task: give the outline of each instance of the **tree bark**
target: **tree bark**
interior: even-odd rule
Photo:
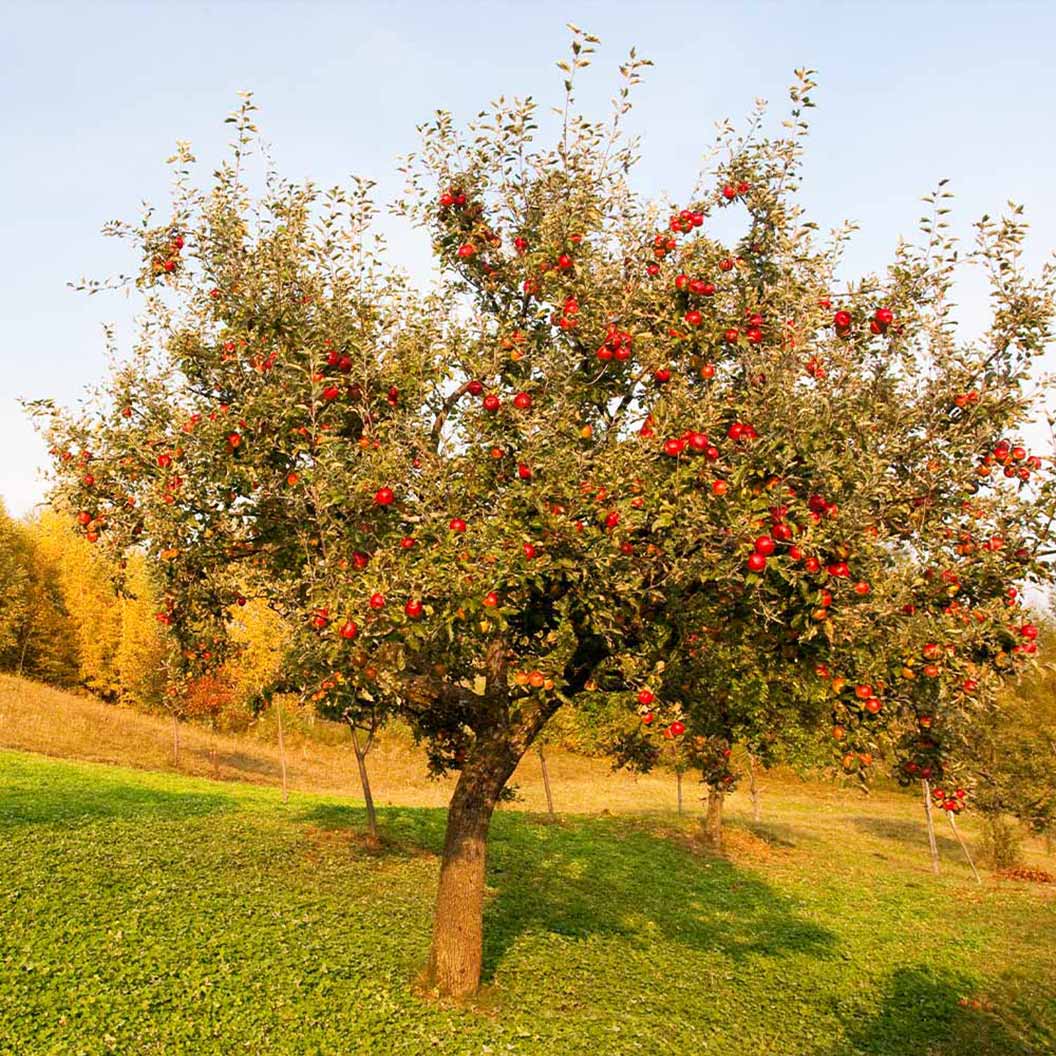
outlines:
[[[545,757],[543,745],[539,743],[538,751],[541,767],[548,812],[551,819],[555,818],[555,813],[546,757]]]
[[[680,770],[676,771],[677,793],[677,813],[682,816],[683,810],[683,776]]]
[[[757,783],[757,763],[754,753],[748,753],[749,767],[750,793],[752,808],[753,822],[759,823],[761,819],[761,814],[759,802],[759,793]]]
[[[472,995],[479,987],[483,955],[483,910],[485,887],[487,835],[495,805],[520,756],[508,743],[486,742],[478,745],[461,773],[448,809],[447,826],[435,912],[432,945],[426,975],[427,983],[446,995],[460,998]]]
[[[930,784],[928,780],[922,779],[921,783],[931,859],[932,872],[937,876],[940,872],[939,856],[933,820]]]
[[[723,846],[722,827],[722,817],[724,794],[721,790],[709,789],[706,816],[703,823],[705,842],[714,850],[721,851]]]
[[[175,768],[179,768],[180,752],[180,743],[179,718],[174,710],[172,713],[173,737],[173,759]]]
[[[287,763],[285,745],[282,706],[280,700],[276,698],[274,704],[277,722],[282,788],[282,797],[284,805],[288,801]]]
[[[377,844],[379,840],[376,812],[366,764],[366,756],[369,749],[369,739],[366,747],[361,748],[357,728],[353,723],[349,722],[356,759],[364,798],[369,836],[372,843]]]

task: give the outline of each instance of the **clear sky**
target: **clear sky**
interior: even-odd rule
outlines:
[[[105,369],[101,325],[112,321],[127,344],[131,306],[120,294],[88,298],[65,287],[81,275],[104,277],[130,265],[124,244],[100,238],[99,227],[110,218],[135,218],[143,198],[164,205],[168,176],[164,162],[177,138],[191,141],[206,173],[227,140],[223,119],[244,87],[256,92],[260,123],[283,174],[333,184],[352,172],[378,180],[383,199],[399,190],[392,161],[416,143],[415,126],[440,107],[465,120],[501,92],[557,103],[561,80],[553,64],[567,46],[566,22],[575,21],[604,41],[580,97],[602,112],[615,84],[615,68],[632,44],[656,63],[639,92],[633,126],[645,139],[639,186],[683,200],[717,119],[745,115],[758,95],[783,109],[792,69],[803,64],[820,71],[806,197],[815,218],[827,227],[849,217],[863,226],[849,263],[865,270],[882,269],[899,233],[911,234],[921,213],[919,198],[945,176],[954,180],[957,230],[970,235],[970,221],[1013,198],[1026,206],[1035,227],[1029,257],[1038,263],[1056,243],[1056,145],[1052,56],[1056,35],[1056,2],[865,3],[633,2],[389,3],[222,0],[214,3],[0,0],[0,495],[12,512],[23,514],[42,498],[44,453],[16,398],[48,395],[69,403]],[[395,257],[425,280],[429,259],[420,236],[387,219]],[[983,317],[970,287],[964,298],[968,325]]]

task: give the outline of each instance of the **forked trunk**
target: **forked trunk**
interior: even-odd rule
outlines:
[[[705,841],[714,851],[721,851],[723,846],[722,823],[722,815],[724,799],[724,792],[714,789],[709,789],[706,816],[703,823]]]
[[[504,746],[477,748],[475,756],[461,773],[450,803],[435,914],[432,944],[426,976],[427,983],[447,996],[464,997],[474,994],[479,987],[483,953],[483,908],[484,904],[487,836],[492,815],[500,794],[519,760]]]
[[[369,835],[372,843],[377,844],[379,840],[376,812],[366,765],[366,756],[369,749],[369,739],[367,747],[361,747],[357,730],[354,724],[350,722],[351,734],[361,782],[365,805]]]

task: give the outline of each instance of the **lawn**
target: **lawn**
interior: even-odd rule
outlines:
[[[1049,887],[990,879],[980,890],[953,860],[953,842],[943,841],[947,870],[938,881],[925,872],[916,818],[880,803],[834,794],[819,801],[775,791],[767,798],[768,823],[754,828],[735,816],[727,859],[700,854],[692,837],[695,821],[671,816],[565,816],[554,825],[538,815],[503,809],[493,826],[484,992],[472,1007],[445,1006],[416,991],[413,979],[426,954],[443,812],[395,806],[382,811],[385,848],[373,854],[357,838],[363,814],[352,801],[299,793],[285,807],[273,789],[0,751],[0,1054],[353,1054],[648,1053],[1001,1056],[1056,1052],[1056,902]]]

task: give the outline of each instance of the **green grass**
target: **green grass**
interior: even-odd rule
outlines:
[[[381,812],[386,848],[372,855],[356,838],[363,814],[347,801],[300,795],[285,808],[273,790],[0,752],[0,1054],[230,1055],[235,1054],[603,1054],[1019,1056],[1056,1051],[1056,903],[1041,886],[991,882],[978,890],[956,866],[936,882],[924,870],[913,815],[870,814],[861,800],[817,808],[771,796],[772,823],[752,836],[735,830],[733,861],[699,855],[688,839],[692,824],[673,818],[567,817],[558,824],[508,810],[495,817],[491,850],[484,993],[472,1008],[448,1007],[416,993],[412,981],[426,954],[443,814],[437,810],[393,808]]]

